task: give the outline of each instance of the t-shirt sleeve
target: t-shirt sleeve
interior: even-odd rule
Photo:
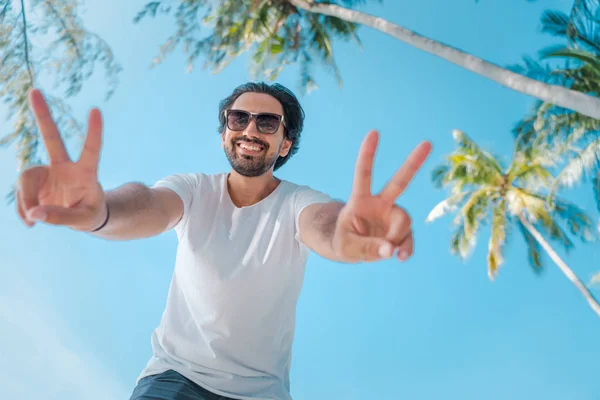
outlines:
[[[167,188],[173,191],[183,200],[184,208],[182,219],[172,228],[178,231],[188,217],[190,208],[192,204],[200,182],[200,174],[189,173],[187,174],[177,174],[171,175],[157,181],[153,186],[153,188],[164,187],[162,188]]]
[[[304,209],[310,205],[317,203],[327,203],[332,201],[332,199],[328,194],[318,191],[307,186],[300,186],[297,190],[295,194],[294,206],[295,212],[295,236],[296,240],[300,241],[299,223],[299,219],[301,214]]]

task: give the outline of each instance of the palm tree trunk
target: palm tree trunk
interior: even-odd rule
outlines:
[[[600,315],[600,305],[598,301],[588,289],[562,259],[558,255],[543,237],[528,220],[525,216],[519,215],[518,217],[521,222],[541,245],[551,258],[566,276],[581,292],[588,302],[590,306],[599,317]]]
[[[586,116],[600,120],[600,98],[595,97],[557,85],[551,85],[511,71],[462,51],[418,34],[381,18],[370,15],[366,13],[332,4],[312,2],[308,0],[285,0],[296,7],[311,12],[336,17],[348,21],[371,27],[422,50],[451,62],[514,90],[534,97],[557,106],[572,110]]]

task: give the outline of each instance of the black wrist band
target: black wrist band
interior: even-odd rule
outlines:
[[[109,215],[109,210],[108,203],[106,207],[107,213],[106,219],[102,225],[96,229],[90,232],[96,232],[103,228],[108,222],[110,214]]]

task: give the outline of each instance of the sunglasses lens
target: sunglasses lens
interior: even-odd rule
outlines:
[[[244,112],[240,111],[229,111],[227,115],[227,124],[229,129],[237,131],[245,129],[248,124],[250,119],[250,115]]]
[[[257,128],[260,132],[270,134],[276,133],[279,128],[281,119],[278,115],[264,114],[259,114],[256,119]]]

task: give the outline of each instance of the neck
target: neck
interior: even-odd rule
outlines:
[[[258,177],[247,177],[239,174],[233,170],[229,174],[227,180],[227,186],[231,200],[236,207],[250,206],[259,202],[268,196],[278,187],[280,180],[273,176],[272,170]]]

